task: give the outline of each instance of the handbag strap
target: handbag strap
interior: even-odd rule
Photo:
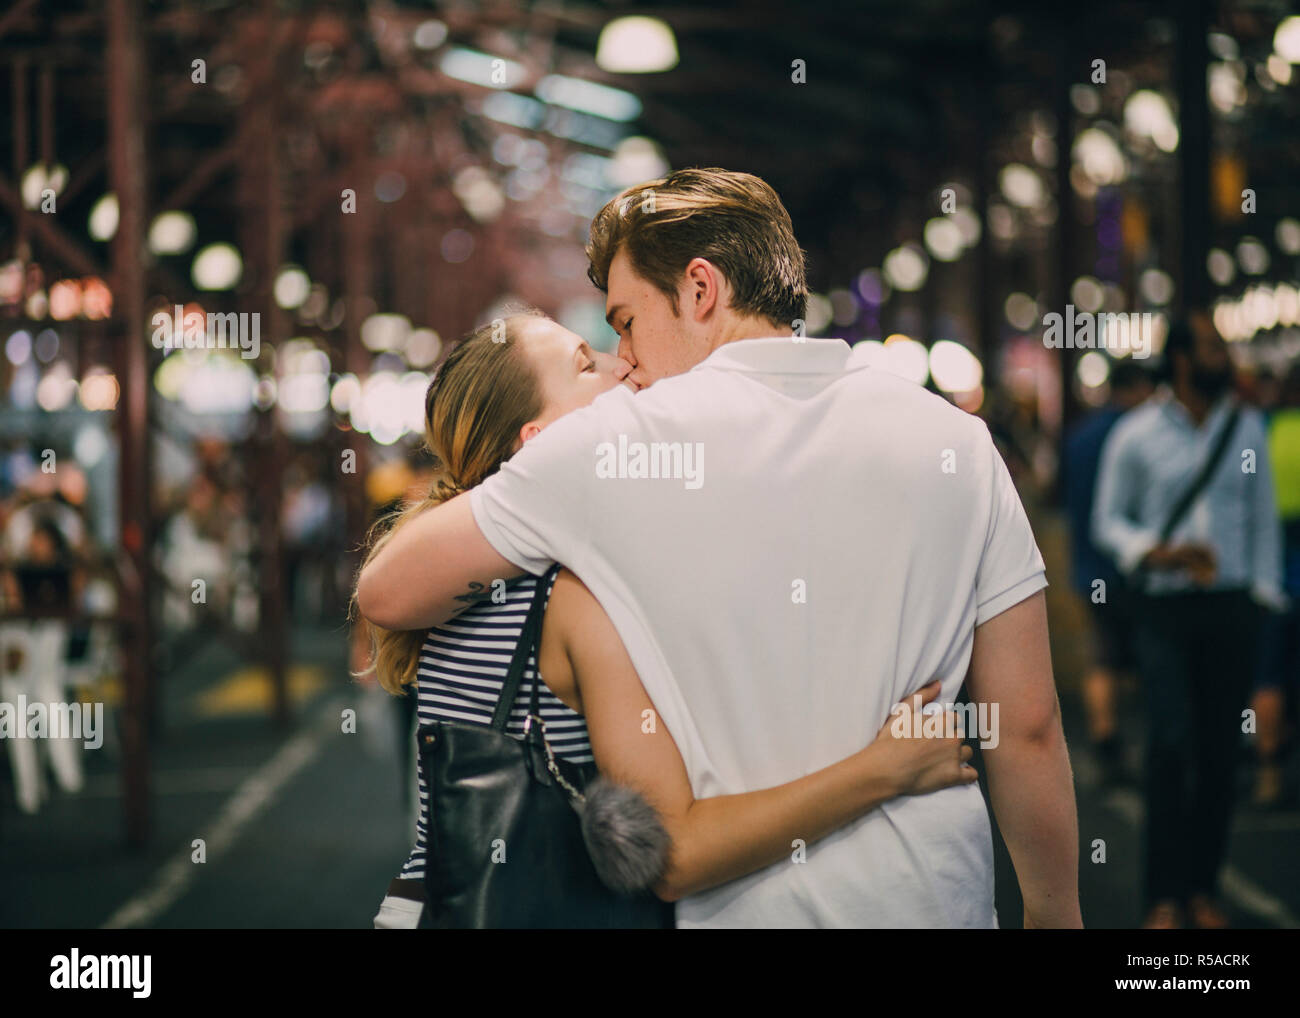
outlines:
[[[1217,436],[1214,444],[1195,479],[1173,507],[1159,533],[1159,539],[1162,544],[1168,541],[1174,531],[1200,495],[1221,462],[1240,415],[1241,405],[1236,403]]]
[[[500,732],[505,732],[514,702],[518,694],[527,665],[539,645],[544,611],[553,576],[560,569],[557,564],[538,578],[534,594],[524,623],[492,718],[491,727]],[[537,712],[539,696],[540,675],[537,675],[533,685],[530,706],[530,714]]]

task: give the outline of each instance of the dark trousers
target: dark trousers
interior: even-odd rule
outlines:
[[[1243,713],[1256,666],[1262,611],[1244,591],[1223,591],[1144,597],[1139,608],[1136,650],[1147,718],[1145,870],[1147,907],[1166,899],[1181,901],[1196,893],[1214,894],[1226,849],[1235,792],[1238,749],[1243,729]]]

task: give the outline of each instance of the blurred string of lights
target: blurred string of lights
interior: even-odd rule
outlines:
[[[983,242],[1002,254],[1033,249],[1061,215],[1050,174],[1058,158],[1070,158],[1069,187],[1087,207],[1095,254],[1093,271],[1069,282],[1068,297],[1082,311],[1150,310],[1156,314],[1156,347],[1162,342],[1175,284],[1148,243],[1148,193],[1165,185],[1181,139],[1178,120],[1165,85],[1113,68],[1105,85],[1075,83],[1068,98],[1078,127],[1070,153],[1058,153],[1053,118],[1038,110],[1018,122],[1011,157],[997,171],[987,205],[977,210],[969,181],[944,181],[932,197],[950,189],[956,207],[919,223],[915,236],[886,250],[879,265],[860,269],[851,284],[811,295],[804,331],[811,335],[834,331],[856,340],[855,356],[949,394],[965,409],[979,409],[985,373],[959,315],[937,315],[933,329],[897,301],[925,293],[936,267],[956,263]],[[456,168],[450,189],[472,223],[486,227],[507,213],[545,238],[576,239],[594,212],[617,190],[669,170],[658,143],[633,132],[642,102],[631,92],[563,73],[534,74],[522,63],[451,42],[447,25],[433,18],[420,20],[399,44],[469,87],[465,109],[492,128],[484,159]],[[422,389],[445,348],[437,330],[376,308],[363,319],[361,340],[373,359],[365,377],[334,371],[319,338],[343,327],[344,301],[297,264],[285,264],[274,277],[274,299],[302,332],[279,343],[270,368],[227,350],[165,350],[153,378],[158,394],[192,416],[238,417],[274,407],[288,432],[307,438],[340,419],[384,445],[422,429]],[[1219,147],[1211,170],[1220,241],[1209,253],[1205,270],[1220,292],[1212,308],[1217,328],[1234,344],[1269,335],[1274,358],[1300,356],[1299,219],[1241,215],[1238,201],[1247,170],[1239,153]],[[116,408],[118,383],[103,364],[83,365],[79,379],[61,346],[66,328],[78,321],[102,323],[112,315],[113,295],[101,277],[48,278],[45,268],[22,253],[0,266],[0,313],[17,320],[3,346],[13,370],[9,404],[20,410],[103,412]],[[1268,51],[1245,54],[1232,36],[1212,31],[1207,91],[1213,114],[1229,126],[1294,87],[1300,55],[1300,16],[1279,22]],[[173,263],[187,258],[195,297],[184,304],[186,316],[222,306],[243,279],[242,253],[227,238],[202,237],[193,215],[182,208],[156,214],[146,230],[150,255]],[[669,71],[679,59],[672,30],[655,18],[625,17],[609,21],[599,36],[594,63],[604,71],[631,74]],[[1014,290],[999,301],[1004,331],[1012,339],[1031,336],[1045,311],[1043,295]],[[21,178],[22,201],[31,210],[69,183],[66,165],[32,165]],[[1088,401],[1102,399],[1111,355],[1092,351],[1078,360],[1078,380]],[[109,193],[94,202],[85,227],[91,240],[108,244],[118,228],[117,197]],[[451,265],[469,260],[477,243],[474,230],[453,226],[440,237],[439,253]],[[373,182],[380,203],[401,201],[409,183],[400,172],[385,169]],[[1121,263],[1137,247],[1147,251],[1132,293],[1122,286]],[[303,54],[308,70],[321,70],[333,59],[328,44],[312,43]],[[567,309],[576,328],[599,320],[598,310],[584,304]],[[928,348],[909,334],[938,331]],[[882,336],[889,311],[899,328]],[[484,318],[510,301],[504,294]]]
[[[153,386],[164,402],[164,427],[179,423],[195,432],[246,434],[254,411],[273,411],[288,434],[308,440],[341,423],[386,446],[423,429],[424,391],[446,345],[437,330],[395,313],[374,309],[362,320],[360,338],[372,361],[364,376],[334,370],[323,338],[344,326],[345,300],[297,264],[284,264],[273,277],[275,304],[292,316],[298,334],[277,342],[271,358],[244,359],[236,349],[213,349],[209,330],[191,332],[172,321],[176,301],[156,295],[147,305],[148,329],[177,327],[194,345],[163,349],[153,371]],[[465,111],[491,126],[489,159],[456,168],[449,188],[473,224],[484,227],[505,215],[549,238],[579,241],[591,216],[620,189],[670,170],[658,143],[633,131],[642,103],[629,91],[566,74],[545,72],[528,88],[523,64],[452,42],[446,23],[426,17],[397,42],[402,51],[421,56],[448,77],[477,87],[463,96]],[[77,341],[76,322],[103,323],[113,315],[113,294],[102,278],[47,278],[46,268],[22,251],[0,266],[0,316],[10,319],[3,350],[13,371],[8,393],[10,408],[18,413],[91,414],[115,410],[120,394],[117,379],[105,364],[86,364],[77,378],[67,347]],[[182,320],[230,310],[245,272],[242,251],[227,237],[203,237],[193,213],[171,208],[154,216],[146,232],[150,256],[173,265],[187,261],[192,293],[180,302]],[[678,61],[673,31],[659,19],[635,16],[611,19],[600,34],[594,59],[601,71],[641,75],[672,69]],[[36,211],[47,194],[61,195],[70,180],[67,166],[37,163],[20,178],[24,207]],[[111,243],[119,226],[118,196],[107,192],[92,203],[84,234],[101,245]],[[478,244],[473,230],[454,226],[443,234],[437,250],[449,265],[468,261]],[[566,304],[560,319],[593,335],[605,325],[595,299]],[[401,200],[409,185],[402,173],[384,169],[374,180],[374,198],[383,204]],[[330,43],[312,42],[302,53],[307,73],[322,73],[335,58]],[[102,425],[75,447],[99,460],[108,447]],[[242,75],[235,67],[214,71],[216,91],[232,94]],[[485,321],[517,301],[505,293],[482,316]],[[585,261],[574,258],[566,269],[585,276]]]
[[[897,296],[925,292],[936,263],[954,263],[979,244],[985,227],[995,252],[1004,255],[1045,250],[1044,236],[1061,214],[1051,183],[1058,156],[1053,117],[1032,111],[1007,147],[1032,158],[1002,163],[982,219],[974,209],[970,182],[948,181],[932,193],[936,205],[944,191],[956,207],[923,223],[917,240],[908,240],[886,251],[879,266],[860,271],[851,287],[811,295],[806,326],[810,336],[835,328],[854,343],[854,357],[948,394],[963,408],[977,410],[983,399],[983,368],[963,335],[972,331],[956,316],[937,316],[938,327],[961,341],[937,337],[929,348],[900,331],[881,339],[887,308],[922,332],[925,324],[913,308],[897,309]],[[1149,208],[1173,181],[1171,160],[1182,139],[1168,86],[1111,67],[1106,84],[1075,83],[1068,96],[1076,122],[1068,175],[1074,198],[1084,203],[1094,257],[1093,270],[1068,282],[1068,297],[1078,310],[1093,313],[1133,310],[1153,314],[1153,352],[1161,351],[1176,290],[1173,277],[1158,262],[1158,245],[1150,243]],[[1218,234],[1232,243],[1210,249],[1206,271],[1220,291],[1213,304],[1214,321],[1227,341],[1243,344],[1266,333],[1271,342],[1260,350],[1258,360],[1279,363],[1300,359],[1300,220],[1293,215],[1244,214],[1241,205],[1247,170],[1240,153],[1219,145],[1211,169]],[[1267,49],[1244,56],[1237,41],[1223,32],[1210,31],[1207,94],[1213,115],[1230,124],[1241,121],[1256,107],[1279,100],[1296,82],[1296,64],[1300,64],[1300,17],[1288,16],[1278,24]],[[1027,395],[1040,388],[1036,375],[1047,366],[1040,342],[1046,295],[1012,291],[1001,302],[1004,337],[1011,349],[1007,382]],[[1124,320],[1113,325],[1119,334],[1106,336],[1106,350],[1087,350],[1077,361],[1077,380],[1085,403],[1103,402],[1112,358],[1130,356],[1135,347]],[[1133,292],[1122,283],[1125,257],[1133,261]]]

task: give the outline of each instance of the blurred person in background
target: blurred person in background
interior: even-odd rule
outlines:
[[[1032,407],[1024,399],[1020,399],[1000,389],[991,389],[987,394],[980,415],[985,421],[997,449],[1005,463],[1017,491],[1033,491],[1039,483],[1035,472],[1035,447],[1040,433],[1035,432]]]
[[[1083,696],[1089,739],[1100,769],[1102,786],[1111,787],[1128,783],[1123,742],[1117,728],[1117,682],[1119,674],[1134,669],[1133,627],[1134,619],[1132,599],[1116,566],[1092,539],[1091,518],[1102,447],[1120,416],[1142,403],[1152,393],[1153,385],[1146,371],[1130,357],[1114,362],[1109,381],[1111,395],[1107,404],[1091,412],[1073,428],[1066,441],[1064,466],[1065,506],[1070,529],[1072,586],[1087,607],[1091,625],[1090,663],[1083,681]]]
[[[82,550],[87,534],[86,523],[74,500],[84,493],[84,475],[71,465],[71,457],[56,457],[53,462],[64,462],[63,466],[51,472],[40,469],[33,470],[23,481],[12,503],[13,509],[5,522],[4,549],[6,556],[20,558],[38,522],[48,520],[55,524],[71,549]]]
[[[320,467],[313,456],[303,455],[292,463],[286,473],[282,519],[285,561],[286,601],[292,615],[302,599],[305,617],[317,622],[324,621],[332,604],[329,591],[331,570],[327,564],[335,562],[335,556],[330,554],[333,534],[337,533],[339,525],[334,496],[322,479]]]
[[[255,573],[252,567],[253,531],[244,494],[230,481],[229,474],[210,462],[201,461],[190,483],[178,495],[179,506],[169,515],[161,530],[155,553],[158,569],[168,582],[162,597],[163,620],[168,627],[183,631],[199,624],[207,612],[219,612],[232,627],[247,633],[256,631],[258,623],[258,604]],[[195,601],[194,581],[204,580],[203,601]]]
[[[2,584],[7,618],[0,624],[0,699],[15,705],[21,695],[29,703],[56,704],[68,702],[67,664],[72,618],[79,604],[83,576],[81,566],[86,523],[61,490],[57,473],[33,472],[15,510],[7,518],[4,534],[4,566]],[[74,739],[49,737],[37,739],[6,739],[18,803],[25,812],[35,813],[46,794],[42,762],[46,756],[59,786],[70,794],[79,791],[84,783],[79,748]]]
[[[186,629],[196,624],[191,584],[194,579],[204,579],[206,603],[222,606],[228,604],[230,571],[223,548],[223,525],[218,503],[220,494],[216,484],[206,472],[200,471],[184,491],[182,505],[164,524],[157,553],[159,568],[168,581],[163,598],[164,618],[176,629]]]
[[[1247,401],[1266,413],[1270,414],[1280,406],[1283,398],[1283,380],[1265,365],[1257,369],[1244,396]]]
[[[1217,900],[1218,875],[1225,856],[1235,791],[1237,748],[1257,656],[1264,606],[1281,606],[1281,540],[1263,415],[1236,399],[1232,361],[1225,343],[1204,309],[1170,325],[1164,352],[1165,383],[1157,395],[1116,423],[1103,448],[1093,519],[1093,538],[1142,593],[1137,616],[1137,658],[1147,717],[1145,866],[1146,928],[1220,928],[1229,923]]]
[[[1279,406],[1270,416],[1268,450],[1274,478],[1278,511],[1283,527],[1283,584],[1289,603],[1284,612],[1266,615],[1261,660],[1252,706],[1257,718],[1256,765],[1253,803],[1267,809],[1287,803],[1289,790],[1285,788],[1281,760],[1283,750],[1291,744],[1300,692],[1300,363],[1291,367],[1281,387]]]

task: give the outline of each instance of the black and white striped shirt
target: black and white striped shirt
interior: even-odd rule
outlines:
[[[506,585],[503,603],[480,602],[447,623],[429,630],[419,656],[417,713],[419,726],[435,720],[449,720],[489,726],[539,579],[528,574]],[[586,723],[543,685],[539,693],[539,711],[546,724],[546,737],[556,754],[579,764],[593,761]],[[399,876],[404,879],[420,879],[424,877],[428,802],[428,791],[422,772],[419,778],[419,808],[416,843]],[[527,706],[538,675],[535,656],[530,659],[508,721],[507,733],[522,740]]]

